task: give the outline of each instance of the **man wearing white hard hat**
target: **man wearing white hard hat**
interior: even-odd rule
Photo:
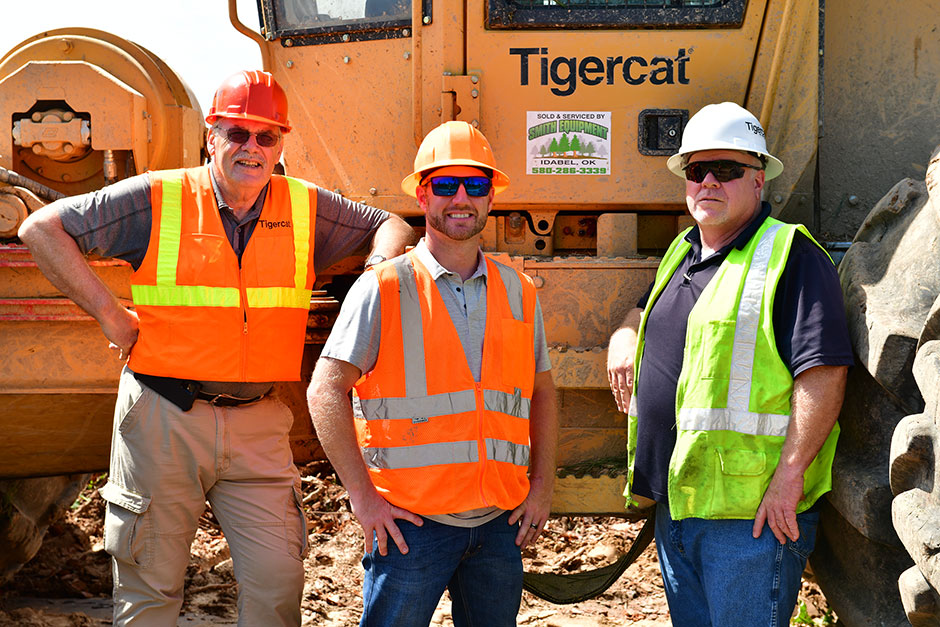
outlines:
[[[847,368],[853,362],[838,277],[830,258],[802,225],[787,224],[770,217],[771,207],[760,200],[764,183],[783,172],[783,164],[767,150],[764,131],[757,118],[735,103],[708,104],[687,122],[679,152],[666,161],[670,171],[685,178],[686,204],[695,224],[673,240],[646,295],[610,339],[607,376],[619,409],[629,415],[628,465],[631,471],[627,490],[628,508],[655,507],[657,549],[672,620],[677,625],[789,625],[807,558],[814,546],[819,516],[817,499],[829,489]]]
[[[448,121],[429,132],[418,149],[413,172],[402,180],[402,191],[416,198],[426,218],[426,234],[412,251],[373,267],[351,288],[315,369],[307,400],[321,443],[349,493],[352,509],[365,533],[362,627],[428,627],[445,588],[450,592],[454,626],[509,627],[515,625],[522,592],[521,549],[538,537],[548,518],[553,487],[558,426],[550,365],[539,303],[531,277],[486,257],[478,244],[495,196],[509,185],[509,177],[497,168],[490,144],[480,131],[464,121]],[[362,411],[355,419],[348,395],[353,388]]]

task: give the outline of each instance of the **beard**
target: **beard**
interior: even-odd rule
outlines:
[[[476,236],[484,229],[487,219],[487,214],[481,215],[477,214],[473,225],[461,224],[461,225],[450,223],[446,217],[442,214],[429,214],[426,217],[427,225],[435,230],[456,241],[464,241],[472,238]],[[472,210],[467,213],[475,214]]]

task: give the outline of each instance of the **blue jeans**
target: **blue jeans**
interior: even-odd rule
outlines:
[[[445,589],[449,590],[452,601],[452,615],[455,627],[491,627],[514,626],[521,600],[523,570],[520,550],[514,541],[520,525],[508,525],[509,511],[494,520],[475,528],[449,526],[425,519],[421,528],[403,520],[396,521],[409,548],[408,555],[402,555],[389,536],[387,557],[380,555],[375,539],[372,551],[364,556],[362,561],[365,572],[363,587],[364,610],[359,627],[427,627]]]
[[[694,518],[672,521],[667,505],[658,504],[656,511],[655,540],[668,603],[673,624],[691,627],[707,626],[786,627],[796,602],[806,561],[814,546],[819,518],[818,511],[810,510],[797,516],[800,534],[798,541],[780,545],[766,523],[759,539],[752,538],[753,520],[709,520]]]

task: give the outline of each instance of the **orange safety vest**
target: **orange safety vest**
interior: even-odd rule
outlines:
[[[456,513],[491,506],[509,510],[519,505],[528,494],[529,416],[535,376],[534,338],[535,288],[530,277],[487,258],[487,308],[480,383],[476,383],[464,356],[463,346],[432,276],[412,251],[403,256],[375,266],[381,301],[381,343],[375,367],[355,384],[363,415],[355,420],[358,440],[374,486],[392,504],[423,515]]]
[[[225,233],[207,166],[189,169],[151,172],[152,227],[146,257],[131,279],[133,301],[140,321],[138,340],[130,353],[129,368],[144,374],[199,380],[256,382],[299,379],[311,290],[315,278],[313,263],[316,187],[294,178],[272,176],[260,216],[240,263]]]

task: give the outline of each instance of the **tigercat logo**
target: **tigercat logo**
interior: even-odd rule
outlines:
[[[763,129],[757,124],[745,121],[744,123],[748,129],[755,134],[760,135],[758,136],[764,137],[765,133]]]
[[[292,224],[290,220],[284,220],[276,221],[263,219],[259,219],[258,223],[261,228],[271,229],[284,228],[291,228]]]
[[[546,86],[552,83],[551,92],[556,96],[567,96],[573,94],[579,84],[592,86],[604,83],[608,85],[621,81],[629,85],[639,85],[648,82],[653,85],[689,84],[685,66],[690,59],[691,49],[679,48],[676,56],[656,56],[649,59],[641,56],[609,56],[604,60],[596,56],[587,56],[583,58],[558,56],[551,58],[547,47],[534,48],[509,48],[509,55],[519,55],[520,86],[530,85],[530,57],[537,66],[539,85]]]

